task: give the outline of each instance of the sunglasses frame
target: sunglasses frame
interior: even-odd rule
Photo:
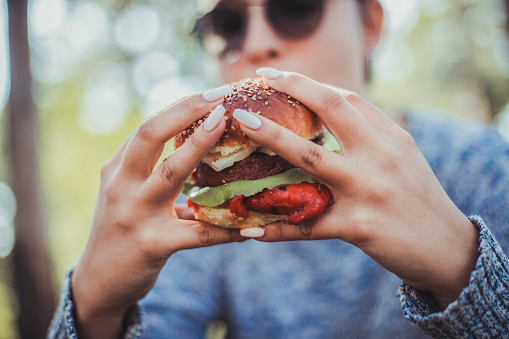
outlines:
[[[247,9],[252,6],[257,6],[244,3],[237,5],[232,1],[222,1],[212,10],[196,20],[193,31],[203,49],[209,54],[220,59],[231,59],[233,54],[237,60],[242,50],[246,35],[246,30],[248,19]],[[313,15],[308,18],[313,21],[302,32],[292,32],[290,30],[282,28],[278,22],[285,18],[281,17],[278,20],[278,14],[274,14],[274,10],[271,11],[275,2],[281,1],[283,4],[285,0],[269,0],[260,6],[264,6],[264,14],[270,25],[276,34],[284,39],[291,40],[300,40],[305,38],[314,32],[318,27],[322,21],[324,12],[325,0],[307,0],[308,3],[313,5]],[[214,27],[214,15],[218,15],[222,11],[229,11],[240,19],[240,29],[229,37],[216,33]],[[215,44],[220,44],[219,39],[223,40],[224,47],[211,48],[206,42],[211,36],[216,36]],[[298,20],[294,18],[289,19],[297,21],[291,24],[299,24]],[[287,24],[287,28],[292,26]],[[285,1],[290,3],[293,1]]]

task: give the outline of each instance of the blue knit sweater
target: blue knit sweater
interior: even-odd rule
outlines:
[[[253,240],[179,252],[170,258],[151,292],[126,315],[126,338],[203,338],[208,324],[216,320],[225,321],[228,327],[228,337],[235,338],[415,338],[428,336],[446,338],[509,337],[509,262],[505,253],[509,253],[509,146],[497,133],[479,124],[452,124],[437,118],[409,117],[406,126],[449,196],[480,231],[480,255],[469,283],[457,300],[441,312],[434,297],[404,284],[355,247],[338,240],[264,243]],[[73,316],[73,305],[68,273],[63,285],[61,299],[48,335],[52,338],[76,337]]]

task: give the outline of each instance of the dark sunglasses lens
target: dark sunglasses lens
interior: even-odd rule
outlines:
[[[241,13],[230,9],[222,8],[217,8],[200,19],[199,19],[195,27],[195,31],[200,42],[204,49],[209,53],[216,56],[221,56],[233,50],[238,50],[241,48],[243,37],[245,24],[244,23],[244,18]]]
[[[280,34],[288,38],[301,38],[311,33],[317,27],[320,22],[322,11],[322,0],[269,0],[267,4],[267,13],[270,21]]]

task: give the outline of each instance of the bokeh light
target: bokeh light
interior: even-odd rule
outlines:
[[[169,78],[175,77],[180,75],[180,65],[177,59],[167,52],[159,51],[155,51],[140,56],[134,63],[132,69],[132,80],[135,89],[140,96],[146,97],[151,88],[159,82]]]
[[[120,13],[115,25],[115,38],[120,47],[126,51],[134,53],[141,52],[148,49],[157,39],[161,31],[160,19],[158,13],[152,8],[148,6],[139,4],[135,4],[126,8]]]
[[[119,127],[125,120],[133,104],[128,80],[128,65],[106,65],[97,69],[94,73],[90,74],[87,80],[87,89],[84,96],[79,115],[82,126],[92,133],[99,134],[103,134],[108,133]]]

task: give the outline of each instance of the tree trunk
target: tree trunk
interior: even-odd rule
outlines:
[[[504,0],[503,3],[504,1],[506,16],[506,30],[508,34],[507,36],[509,39],[509,16],[508,18],[509,12],[509,0]]]
[[[55,294],[51,277],[50,263],[46,245],[45,216],[43,212],[38,170],[37,123],[36,109],[32,97],[32,79],[30,69],[27,18],[27,0],[8,0],[9,36],[11,80],[11,90],[7,108],[9,124],[8,137],[9,166],[12,188],[17,200],[17,213],[15,219],[16,236],[12,256],[15,290],[18,300],[18,325],[21,338],[44,338],[55,308]]]

